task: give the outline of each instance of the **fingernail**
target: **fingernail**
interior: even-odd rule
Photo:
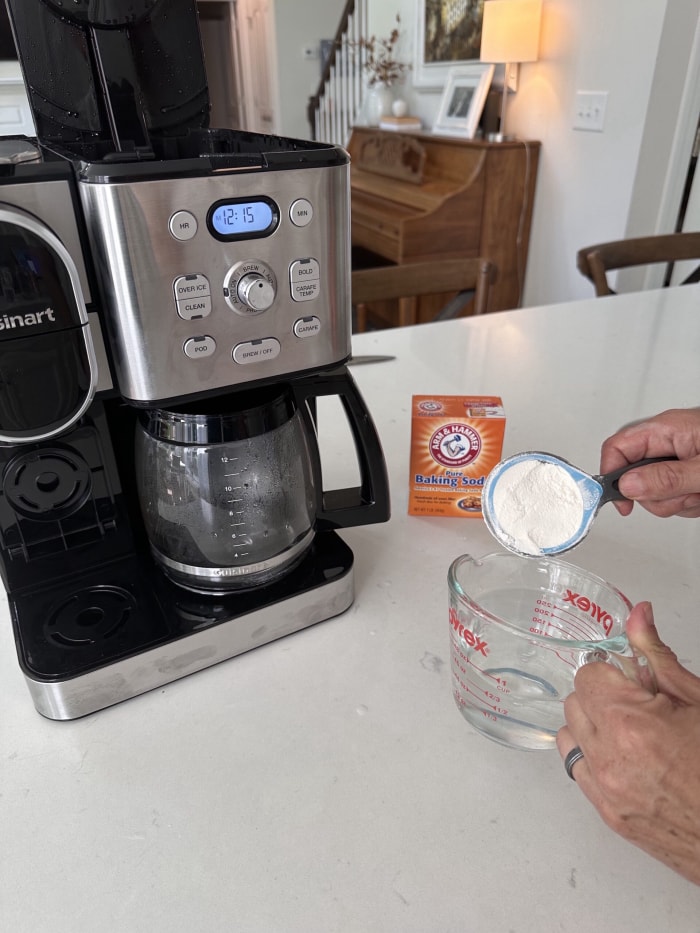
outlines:
[[[654,626],[654,619],[653,608],[651,602],[642,602],[642,609],[643,613],[646,623],[650,626]]]
[[[638,473],[634,472],[628,472],[621,477],[618,483],[618,487],[621,493],[626,497],[630,499],[641,497],[644,492],[643,482]]]

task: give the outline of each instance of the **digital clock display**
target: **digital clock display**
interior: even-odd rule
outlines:
[[[271,199],[264,197],[219,201],[210,208],[207,219],[209,228],[215,237],[222,240],[232,240],[264,237],[275,231],[279,221],[279,211],[276,204]]]

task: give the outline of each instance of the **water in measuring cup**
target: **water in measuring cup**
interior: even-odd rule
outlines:
[[[623,650],[626,636],[605,640],[605,630],[594,614],[588,616],[575,606],[569,611],[564,602],[550,593],[534,594],[532,588],[514,589],[480,593],[480,606],[492,614],[519,626],[520,634],[507,627],[452,608],[451,619],[453,693],[461,713],[475,728],[505,745],[533,749],[554,747],[557,730],[564,724],[563,700],[572,692],[575,671],[591,657],[595,645],[602,642],[612,650]],[[571,641],[571,647],[562,644],[561,639]]]

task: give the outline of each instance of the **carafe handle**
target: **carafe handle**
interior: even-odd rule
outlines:
[[[348,370],[344,367],[294,382],[292,388],[302,419],[312,442],[312,464],[315,486],[320,492],[315,525],[317,530],[326,530],[387,521],[390,516],[389,484],[383,452],[376,429],[355,382]],[[360,471],[360,486],[323,491],[320,457],[316,440],[317,432],[311,409],[314,399],[323,396],[338,396],[350,425]]]

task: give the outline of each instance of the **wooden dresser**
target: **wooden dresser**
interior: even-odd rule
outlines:
[[[539,142],[509,141],[498,143],[436,136],[428,133],[401,134],[369,128],[355,128],[348,145],[351,161],[352,244],[355,250],[397,264],[426,260],[480,256],[490,260],[496,269],[488,307],[489,312],[520,307],[527,257],[540,147]],[[445,300],[434,301],[421,299],[417,321],[429,320]]]

